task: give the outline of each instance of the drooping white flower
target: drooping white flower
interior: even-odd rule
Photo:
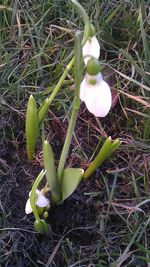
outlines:
[[[96,58],[97,59],[99,58],[100,54],[100,46],[96,37],[97,36],[92,36],[94,37],[89,37],[87,41],[83,47],[82,50],[84,61],[85,65],[87,65],[87,63],[91,58],[92,57]]]
[[[37,197],[36,204],[37,206],[42,208],[46,207],[49,203],[49,201],[46,197],[42,195],[42,192],[37,189],[36,191]],[[31,191],[29,194],[29,198],[26,203],[25,210],[26,214],[28,214],[32,213],[32,210],[30,202],[30,197]]]
[[[101,73],[96,74],[98,75],[92,76],[88,74],[87,73],[81,84],[80,89],[80,99],[85,102],[87,109],[93,114],[97,117],[105,117],[108,113],[111,107],[112,101],[111,91],[109,85],[104,81],[102,76]]]

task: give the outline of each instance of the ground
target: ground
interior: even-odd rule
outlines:
[[[0,188],[0,266],[12,267],[43,266],[90,267],[149,266],[150,259],[149,242],[150,230],[150,211],[149,207],[150,171],[150,101],[149,92],[150,88],[149,69],[149,10],[147,1],[95,1],[80,1],[84,6],[96,28],[98,39],[101,45],[101,60],[103,67],[103,75],[110,85],[115,99],[113,106],[107,117],[102,119],[96,118],[86,110],[84,103],[81,104],[74,136],[71,145],[67,162],[67,166],[86,169],[90,162],[98,152],[105,138],[110,135],[113,140],[118,137],[122,142],[121,147],[86,181],[82,181],[76,191],[66,200],[61,204],[53,206],[50,210],[47,221],[51,228],[51,238],[46,238],[36,233],[33,226],[34,219],[32,215],[25,215],[25,205],[34,180],[43,167],[40,137],[37,145],[34,160],[29,162],[26,153],[25,126],[25,117],[28,98],[31,93],[35,96],[38,106],[50,94],[68,62],[71,59],[75,30],[79,29],[83,30],[83,23],[69,1],[43,1],[43,3],[31,1],[3,1],[0,7],[0,75],[1,79],[0,88]],[[46,136],[53,148],[57,166],[66,134],[70,109],[73,97],[73,79],[72,70],[66,78],[62,87],[50,107],[45,123]]]

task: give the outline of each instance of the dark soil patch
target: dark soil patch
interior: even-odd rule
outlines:
[[[34,219],[32,214],[27,216],[24,210],[26,201],[33,182],[37,175],[43,167],[42,164],[41,145],[40,140],[37,149],[35,159],[30,163],[26,157],[24,127],[24,116],[16,114],[16,112],[7,108],[3,111],[0,121],[1,139],[0,143],[1,147],[0,154],[0,229],[0,263],[2,267],[5,266],[10,267],[55,266],[59,267],[78,266],[86,267],[90,264],[98,264],[102,258],[106,265],[119,257],[120,249],[124,249],[130,240],[129,233],[121,229],[126,229],[126,224],[118,214],[112,209],[108,210],[108,204],[109,198],[106,185],[103,178],[104,176],[110,191],[112,187],[114,176],[107,173],[115,173],[116,168],[126,170],[125,174],[118,174],[118,180],[114,195],[114,197],[124,200],[134,197],[133,191],[128,174],[130,167],[130,156],[126,150],[121,154],[105,163],[101,169],[96,171],[93,177],[86,181],[82,182],[72,196],[71,196],[61,204],[51,207],[47,221],[50,225],[51,229],[51,238],[48,239],[35,233],[33,225]],[[71,152],[67,162],[69,166],[76,166],[86,168],[88,164],[87,160],[79,154],[83,151],[78,146],[79,144],[89,157],[98,140],[96,133],[104,130],[98,128],[95,124],[95,118],[90,117],[89,113],[83,113],[84,105],[80,111],[76,129],[76,139],[74,138],[71,145]],[[53,146],[57,164],[67,129],[67,120],[62,122],[59,118],[51,117],[51,120],[47,120],[46,127],[46,133],[50,142]],[[130,218],[130,227],[135,228],[140,217],[135,217],[134,214]],[[130,211],[120,209],[119,212],[126,219]],[[134,199],[131,204],[136,205],[136,200]],[[78,147],[77,152],[73,149]],[[136,166],[140,163],[135,161]],[[89,132],[87,136],[87,128]]]
[[[26,201],[33,181],[41,169],[42,161],[40,157],[40,153],[38,153],[34,161],[30,162],[26,159],[24,129],[24,120],[20,117],[16,117],[16,113],[8,110],[1,118],[1,128],[5,134],[5,140],[1,140],[0,162],[1,166],[1,173],[0,182],[1,186],[0,191],[0,223],[1,227],[0,234],[1,253],[0,260],[1,265],[10,267],[15,266],[27,267],[28,266],[43,266],[47,261],[62,237],[61,248],[55,256],[52,266],[67,266],[62,253],[62,246],[67,252],[69,257],[74,257],[78,258],[78,255],[74,255],[74,247],[81,246],[89,246],[98,240],[99,236],[96,229],[96,224],[97,214],[101,213],[103,205],[101,201],[105,190],[99,178],[95,181],[95,178],[91,179],[87,182],[82,182],[76,192],[68,199],[63,203],[50,209],[48,221],[50,224],[52,231],[52,235],[50,241],[34,232],[33,224],[34,220],[32,215],[27,216],[24,210]],[[92,190],[101,190],[100,196],[94,202],[92,198],[93,197],[85,196],[83,192],[89,192]],[[68,245],[68,240],[70,240],[72,247],[72,253]],[[11,116],[11,121],[6,123],[8,116]],[[60,142],[57,147],[60,148]],[[13,139],[12,136],[12,130],[13,132]]]

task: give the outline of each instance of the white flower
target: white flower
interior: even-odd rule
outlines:
[[[99,58],[100,52],[100,46],[96,37],[94,35],[93,37],[89,37],[89,38],[85,44],[82,49],[83,56],[85,65],[87,65],[87,63],[91,57],[93,57],[97,59]]]
[[[42,208],[46,207],[49,203],[49,201],[46,197],[42,195],[42,192],[37,189],[36,191],[37,197],[36,204],[38,207],[42,207]],[[26,203],[25,210],[26,214],[28,214],[32,213],[32,210],[30,202],[30,197],[31,191],[29,194],[29,198]]]
[[[87,109],[93,114],[97,117],[105,117],[108,113],[111,107],[112,101],[111,91],[109,85],[104,81],[102,76],[100,72],[99,74],[94,76],[89,76],[91,75],[87,74],[81,84],[80,89],[80,99],[85,102]]]

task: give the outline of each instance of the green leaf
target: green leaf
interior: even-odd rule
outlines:
[[[61,189],[62,193],[62,200],[64,200],[70,196],[75,190],[80,182],[83,176],[84,171],[83,169],[75,168],[66,168],[63,173]]]
[[[88,168],[85,172],[83,176],[84,179],[85,177],[85,179],[89,177],[95,172],[98,167],[100,167],[105,160],[120,146],[121,142],[119,139],[117,139],[113,142],[111,141],[111,137],[108,137],[105,142],[100,151],[96,157],[94,161],[91,162]]]
[[[54,159],[54,155],[52,149],[50,145],[46,140],[43,144],[43,154],[44,168],[46,171],[46,178],[48,183],[51,190],[51,192],[52,198],[55,203],[59,202],[61,199],[59,184],[56,172],[55,164]]]
[[[111,146],[111,148],[110,152],[108,156],[110,156],[110,154],[112,154],[118,147],[119,149],[119,147],[121,143],[121,141],[117,138],[118,139],[114,140]]]
[[[37,107],[36,102],[33,96],[31,94],[27,105],[26,120],[26,143],[28,159],[31,160],[33,159],[34,152],[38,137],[38,124]]]
[[[44,120],[47,114],[50,104],[49,99],[47,98],[40,107],[37,112],[38,118],[39,126],[41,126],[41,124]]]

